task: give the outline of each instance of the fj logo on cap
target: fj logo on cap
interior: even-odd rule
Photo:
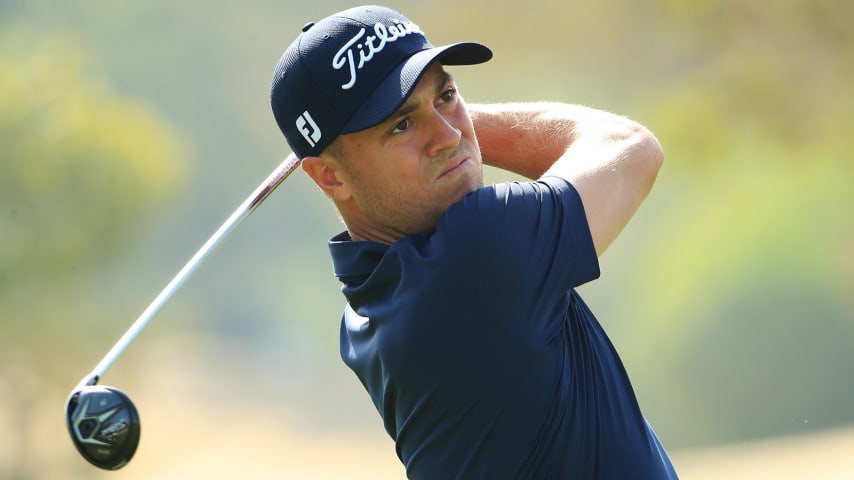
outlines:
[[[374,35],[368,35],[363,43],[358,43],[364,36],[367,31],[363,28],[338,51],[333,58],[332,65],[334,69],[339,70],[347,66],[351,79],[340,87],[345,91],[353,87],[357,80],[357,71],[363,68],[365,64],[371,61],[375,54],[381,53],[387,43],[391,43],[411,33],[422,33],[419,27],[410,21],[406,23],[396,23],[387,27],[379,22],[373,26]],[[355,59],[355,49],[358,49],[359,60],[357,65]]]
[[[314,147],[321,138],[321,131],[308,111],[304,111],[297,119],[295,123],[297,128],[311,147]]]

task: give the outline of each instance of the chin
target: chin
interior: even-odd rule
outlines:
[[[449,207],[454,204],[460,201],[468,194],[475,191],[483,186],[482,178],[480,179],[472,179],[461,186],[458,192],[452,199],[448,206]]]
[[[478,166],[478,167],[467,180],[467,186],[468,190],[464,192],[463,196],[468,193],[472,192],[484,186],[483,177],[482,167]]]

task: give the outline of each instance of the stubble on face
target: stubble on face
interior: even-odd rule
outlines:
[[[330,153],[335,156],[349,185],[355,207],[347,214],[341,212],[351,236],[393,243],[404,236],[429,230],[435,227],[442,214],[466,194],[482,186],[482,162],[472,123],[463,99],[456,94],[454,107],[442,111],[442,122],[438,121],[431,111],[433,99],[441,94],[450,84],[456,92],[456,87],[449,75],[439,66],[434,66],[421,80],[411,96],[427,106],[426,115],[414,110],[416,128],[423,128],[419,114],[433,123],[429,128],[438,128],[448,139],[446,147],[436,154],[427,153],[429,143],[435,141],[433,137],[415,134],[400,141],[396,139],[390,142],[393,147],[387,148],[387,123],[365,131],[340,136],[331,146]],[[452,132],[451,128],[459,132],[459,139]]]

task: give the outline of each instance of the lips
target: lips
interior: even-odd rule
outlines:
[[[451,176],[457,172],[462,171],[467,163],[468,163],[471,157],[465,156],[460,158],[453,159],[437,178],[441,179],[450,176]]]

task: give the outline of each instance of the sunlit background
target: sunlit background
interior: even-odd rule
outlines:
[[[401,479],[405,474],[367,396],[338,357],[338,322],[344,300],[332,275],[326,240],[342,229],[330,204],[300,171],[287,180],[177,294],[101,381],[128,392],[143,418],[141,444],[131,464],[116,473],[101,472],[81,459],[67,436],[63,408],[67,396],[186,261],[289,151],[268,110],[268,90],[274,64],[303,24],[354,4],[341,2],[263,1],[228,2],[0,0],[0,479],[184,479],[188,478]],[[603,278],[581,289],[621,353],[644,410],[684,479],[854,478],[854,31],[854,2],[843,0],[691,0],[597,1],[414,0],[389,3],[417,22],[435,43],[481,40],[496,52],[490,64],[452,69],[468,102],[553,100],[585,104],[627,115],[654,130],[667,152],[666,164],[648,201],[602,261]],[[514,178],[489,170],[488,181]]]

